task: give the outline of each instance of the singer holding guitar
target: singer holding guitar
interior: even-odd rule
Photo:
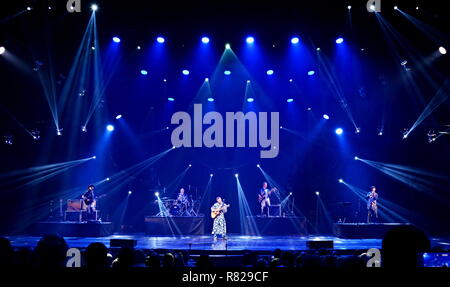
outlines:
[[[215,239],[216,241],[218,236],[221,236],[222,239],[226,239],[226,222],[224,214],[227,212],[227,208],[231,205],[224,203],[221,197],[216,197],[216,202],[211,208],[211,216],[214,220],[212,233],[214,237],[214,241]]]
[[[87,192],[85,192],[82,196],[83,201],[84,205],[84,208],[87,212],[87,218],[85,218],[89,221],[95,220],[95,212],[96,202],[94,192],[95,187],[92,184],[88,186]]]
[[[367,195],[368,200],[367,201],[367,206],[368,212],[367,219],[367,223],[372,223],[373,221],[378,222],[378,205],[377,207],[378,193],[376,192],[376,188],[375,186],[371,186],[371,190]]]

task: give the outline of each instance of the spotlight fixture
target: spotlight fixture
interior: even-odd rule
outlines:
[[[106,130],[110,132],[114,131],[114,126],[110,124],[109,123],[106,127]]]
[[[352,7],[349,5],[347,7],[348,10],[351,10]]]
[[[207,82],[210,80],[207,78],[206,77],[204,81]]]
[[[128,194],[131,195],[132,193],[131,189],[129,192],[128,190]]]
[[[157,197],[159,197],[160,193],[159,195],[159,192],[155,192],[154,195]]]
[[[92,159],[96,159],[96,158],[95,154],[93,157],[92,155]]]
[[[137,50],[141,50],[141,46],[138,45],[136,48]]]
[[[324,114],[323,117],[326,121],[327,120],[329,119],[329,116],[326,114]]]
[[[370,10],[375,11],[376,10],[376,6],[372,4],[371,6],[370,4]]]
[[[98,5],[94,4],[91,5],[91,10],[95,12],[96,11],[98,10]]]
[[[106,181],[110,181],[110,178],[108,177],[107,176]]]
[[[182,74],[186,76],[190,74],[190,71],[186,69],[182,71]]]
[[[229,43],[228,42],[225,46],[226,49],[231,49],[231,47]]]
[[[253,44],[254,42],[254,37],[250,36],[246,38],[246,42],[249,44]]]
[[[87,129],[85,125],[84,125],[82,126],[81,127],[81,131],[85,133],[87,132]]]
[[[167,97],[167,100],[173,102],[175,99],[173,97],[169,97],[168,99]]]
[[[122,115],[120,114],[116,116],[115,119],[121,119],[122,117]]]
[[[292,84],[293,80],[294,79],[289,79],[289,83],[290,81]]]
[[[61,136],[62,134],[62,132],[63,128],[57,128],[57,136]]]
[[[31,133],[34,140],[39,140],[40,138],[40,131],[37,129],[33,130],[32,129]]]
[[[254,98],[250,97],[248,99],[247,97],[247,102],[254,102]]]
[[[121,41],[119,37],[116,36],[112,38],[113,42],[118,43],[122,42]]]
[[[213,177],[213,173],[212,174],[211,172],[210,177]]]
[[[344,39],[342,37],[338,37],[340,38],[337,38],[335,42],[338,44],[339,44],[343,43]]]
[[[269,75],[269,76],[274,74],[274,71],[271,69],[270,69],[266,71],[266,74]]]
[[[165,42],[165,39],[162,37],[160,36],[156,38],[156,41],[161,44]]]
[[[317,191],[314,193],[318,196],[321,194],[319,193],[321,192]]]
[[[235,177],[238,178],[239,174],[237,173],[235,173]]]
[[[408,63],[407,60],[405,60],[401,62],[401,66],[404,66]]]
[[[28,10],[26,11],[31,11],[32,9],[33,8],[28,6],[26,9]]]
[[[398,6],[394,6],[394,10],[398,10]]]
[[[167,78],[166,80],[164,77],[163,82],[167,82]]]
[[[1,46],[0,49],[0,55],[4,53],[6,50],[4,46]]]
[[[343,183],[345,181],[341,178],[339,179],[338,180],[339,183]]]
[[[341,128],[337,128],[335,131],[336,134],[338,135],[342,135],[343,133],[343,129]]]
[[[378,132],[378,136],[382,136],[383,135],[383,131],[381,128]]]
[[[146,75],[148,75],[148,71],[144,69],[143,68],[140,72],[141,74],[145,76]]]
[[[361,130],[359,127],[356,127],[355,132],[357,134],[359,134]]]
[[[419,10],[419,7],[417,5],[416,10]]]
[[[192,167],[192,165],[190,164],[187,166]]]
[[[246,81],[248,85],[250,83],[252,82],[249,80]]]
[[[12,145],[13,143],[13,136],[11,135],[8,135],[4,136],[4,143],[8,145]]]
[[[288,98],[286,101],[289,103],[293,102],[295,100],[292,98]]]
[[[260,165],[259,164],[255,165],[259,168],[260,168]]]
[[[231,71],[229,70],[225,70],[224,73],[224,75],[228,75],[226,76],[231,75]]]
[[[440,54],[445,55],[447,52],[445,48],[441,46],[441,48],[440,46],[438,50]]]
[[[308,73],[308,76],[311,76],[315,74],[315,71],[313,70],[309,70],[311,71],[308,71],[307,75]]]
[[[359,158],[360,157],[356,156],[355,155],[354,160],[359,160]]]
[[[408,128],[404,128],[402,131],[402,138],[405,139],[407,138],[409,133],[409,129]]]
[[[294,37],[291,39],[291,43],[294,44],[294,45],[299,43],[299,38],[298,37]]]
[[[211,40],[207,37],[205,36],[201,38],[202,43],[204,44],[208,44],[210,41]]]
[[[316,51],[320,51],[321,49],[322,48],[318,47],[317,46]]]
[[[214,102],[214,98],[210,97],[206,100],[209,102]]]

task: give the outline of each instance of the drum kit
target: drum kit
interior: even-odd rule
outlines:
[[[191,196],[190,200],[186,198],[185,200],[171,199],[167,197],[160,198],[166,212],[161,212],[157,215],[164,216],[198,216],[198,206],[199,200],[193,200]]]

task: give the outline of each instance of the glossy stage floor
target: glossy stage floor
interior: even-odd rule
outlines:
[[[83,248],[94,242],[101,242],[110,248],[110,239],[133,239],[137,241],[136,248],[147,249],[191,250],[218,251],[237,251],[248,250],[264,252],[272,251],[278,248],[282,250],[308,250],[307,241],[312,240],[333,240],[335,250],[366,250],[370,248],[381,248],[381,239],[344,239],[331,236],[310,236],[306,237],[292,236],[244,236],[231,234],[227,240],[218,240],[214,242],[211,236],[179,236],[175,237],[167,236],[163,237],[140,235],[115,235],[104,237],[64,237],[70,247]],[[6,236],[11,242],[14,247],[35,247],[41,237],[25,236]],[[450,240],[433,238],[432,241],[432,246],[442,246],[448,248],[450,247]]]

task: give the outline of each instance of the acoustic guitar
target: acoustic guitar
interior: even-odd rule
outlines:
[[[230,206],[229,204],[226,204],[224,205],[220,208],[215,209],[211,211],[211,218],[213,219],[217,217],[222,211],[226,213],[227,212],[227,208],[231,207]]]

